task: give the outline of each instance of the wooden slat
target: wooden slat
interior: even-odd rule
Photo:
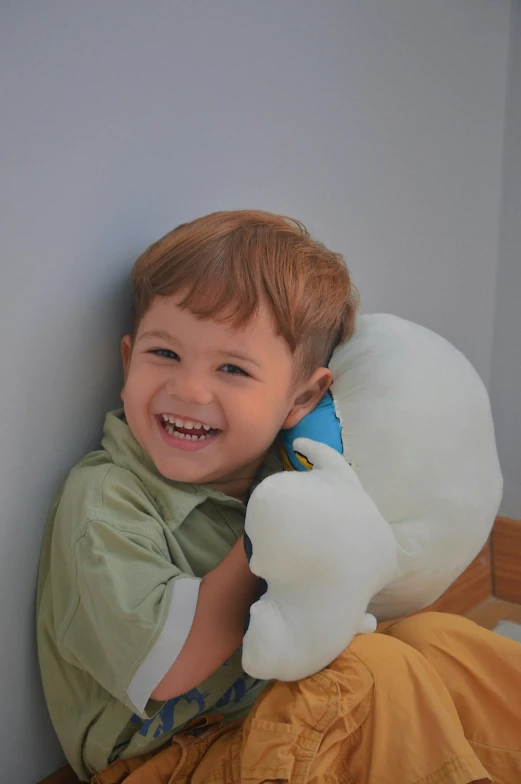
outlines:
[[[504,517],[497,517],[492,538],[494,582],[494,593],[501,599],[514,602],[521,602],[521,521]]]
[[[79,780],[69,765],[64,765],[64,766],[39,781],[38,784],[80,784]]]
[[[485,628],[492,630],[500,621],[507,620],[521,624],[521,604],[514,603],[499,599],[495,597],[490,597],[489,599],[477,607],[466,613],[466,617],[474,621]]]

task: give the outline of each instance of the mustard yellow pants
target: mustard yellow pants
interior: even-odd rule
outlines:
[[[269,783],[316,784],[459,784],[477,781],[491,781],[503,784],[521,784],[521,645],[488,631],[459,616],[426,612],[397,622],[383,633],[357,636],[350,645],[326,670],[296,683],[277,682],[264,691],[245,721],[222,725],[217,717],[203,717],[197,724],[175,736],[169,745],[155,754],[116,762],[91,780],[97,784],[251,784]]]

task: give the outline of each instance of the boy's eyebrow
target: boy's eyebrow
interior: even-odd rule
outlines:
[[[154,338],[162,340],[171,340],[172,336],[165,331],[159,330],[150,330],[143,332],[139,338],[138,337],[138,342],[145,339]]]

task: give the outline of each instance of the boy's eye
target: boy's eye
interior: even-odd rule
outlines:
[[[232,364],[226,364],[219,368],[226,373],[232,375],[238,375],[249,376],[249,374],[245,371],[239,367]]]
[[[158,348],[160,349],[152,349],[149,353],[169,359],[178,360],[180,356],[175,352],[169,349]]]

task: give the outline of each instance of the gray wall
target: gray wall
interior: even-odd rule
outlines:
[[[503,167],[503,192],[501,214],[501,228],[492,366],[491,393],[499,453],[505,481],[501,513],[521,520],[521,1],[513,2],[508,77],[508,90]]]
[[[91,0],[87,3],[17,1],[3,4],[0,13],[0,90],[7,103],[1,126],[0,216],[2,231],[0,334],[1,390],[0,552],[2,700],[0,706],[2,778],[28,784],[60,764],[61,755],[50,727],[39,687],[33,628],[33,600],[39,549],[46,510],[69,466],[86,450],[95,445],[105,409],[117,403],[120,380],[118,342],[127,320],[127,274],[132,260],[145,245],[181,221],[221,208],[260,207],[295,215],[331,247],[345,253],[362,293],[365,311],[387,310],[414,319],[442,333],[463,350],[488,382],[492,343],[509,14],[508,0],[325,0],[233,0],[178,2],[167,0]]]

